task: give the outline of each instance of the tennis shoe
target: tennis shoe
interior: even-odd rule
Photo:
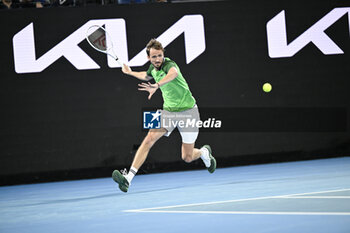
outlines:
[[[127,173],[126,169],[125,169],[121,171],[121,172],[117,170],[114,170],[112,174],[112,177],[115,182],[119,184],[119,189],[124,192],[127,192],[129,187],[129,183],[125,177],[125,176]]]
[[[201,148],[206,148],[208,150],[209,154],[210,162],[210,166],[207,168],[210,173],[213,173],[216,169],[216,160],[212,155],[212,151],[210,146],[209,145],[205,145]]]

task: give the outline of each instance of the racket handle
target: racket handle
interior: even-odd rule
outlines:
[[[116,60],[121,67],[123,67],[123,63],[119,60],[119,58],[114,59]]]

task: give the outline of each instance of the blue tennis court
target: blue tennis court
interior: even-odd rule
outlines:
[[[93,233],[116,232],[150,232],[155,233],[174,232],[230,232],[293,233],[297,232],[338,233],[350,233],[350,157],[295,162],[281,163],[225,168],[218,169],[213,175],[204,170],[143,175],[136,176],[127,194],[121,192],[111,178],[60,182],[0,187],[0,233],[75,232]]]

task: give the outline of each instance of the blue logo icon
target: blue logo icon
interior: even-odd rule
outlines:
[[[157,129],[161,128],[161,112],[159,111],[147,111],[143,112],[143,128],[146,129]]]

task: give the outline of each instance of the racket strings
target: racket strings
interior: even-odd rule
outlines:
[[[104,35],[102,35],[96,39],[91,43],[96,44],[97,44],[97,45],[102,47],[106,49],[107,48],[106,43],[106,36]]]
[[[89,41],[91,45],[100,50],[106,51],[110,49],[107,46],[107,32],[101,27],[97,26],[93,26],[88,30],[92,33],[88,33],[90,34],[87,38]],[[110,39],[109,37],[108,39]]]

